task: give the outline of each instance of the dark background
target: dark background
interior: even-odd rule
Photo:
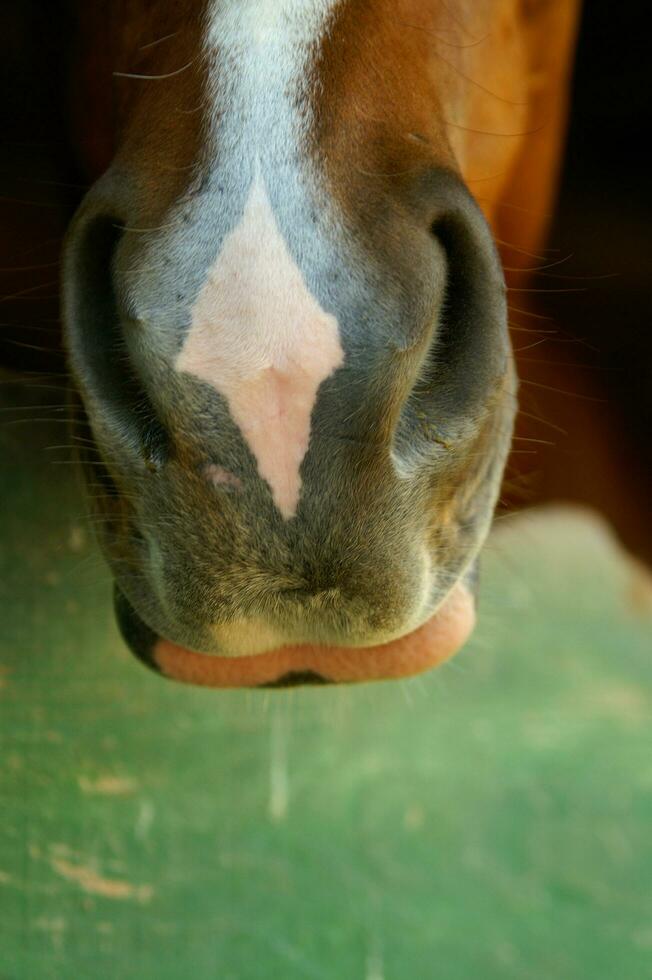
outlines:
[[[646,6],[642,3],[614,3],[607,0],[589,0],[584,5],[575,69],[567,149],[559,198],[549,243],[562,256],[571,255],[564,272],[588,278],[567,283],[583,290],[573,293],[550,293],[543,304],[567,335],[582,341],[571,353],[594,376],[599,393],[613,412],[617,438],[629,459],[632,480],[645,484],[648,507],[652,498],[652,320],[651,299],[652,213],[650,187],[650,156],[644,145],[649,141],[650,93],[649,65],[644,64],[641,41],[646,35]]]

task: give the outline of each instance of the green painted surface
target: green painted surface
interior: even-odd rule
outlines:
[[[2,425],[2,479],[0,762],[0,977],[4,980],[136,980],[314,978],[377,980],[555,980],[652,978],[652,624],[641,593],[635,603],[631,572],[602,528],[590,519],[558,513],[503,524],[486,559],[480,629],[465,651],[441,671],[403,683],[327,690],[218,693],[179,687],[148,673],[122,648],[112,620],[108,576],[85,529],[83,500],[72,466],[54,464],[63,426]]]

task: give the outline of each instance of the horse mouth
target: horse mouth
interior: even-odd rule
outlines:
[[[412,632],[384,644],[366,647],[322,646],[309,644],[286,646],[260,654],[234,657],[200,653],[180,646],[161,637],[143,621],[116,585],[115,590],[115,611],[121,634],[132,653],[146,665],[169,679],[192,685],[214,688],[281,688],[305,685],[364,682],[405,678],[437,667],[456,653],[468,639],[475,625],[475,605],[472,593],[464,582],[459,581],[449,593],[434,615]]]

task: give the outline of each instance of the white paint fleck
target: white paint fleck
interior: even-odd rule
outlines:
[[[154,820],[155,812],[155,808],[151,801],[147,800],[141,800],[139,804],[135,825],[135,836],[140,842],[145,841],[148,837]]]
[[[53,917],[40,917],[34,920],[33,924],[35,928],[50,935],[53,947],[59,952],[63,946],[64,937],[68,927],[66,920],[61,916],[55,916]]]
[[[128,777],[109,774],[105,774],[92,778],[82,775],[78,776],[78,784],[83,793],[90,795],[104,795],[108,796],[119,795],[129,795],[135,792],[136,788],[136,784],[134,780]]]
[[[134,900],[143,904],[151,900],[153,893],[152,887],[148,885],[135,885],[128,881],[105,877],[92,865],[73,863],[62,858],[52,857],[50,863],[53,870],[61,877],[75,884],[83,891],[87,893],[109,899],[126,900]]]
[[[278,711],[273,716],[271,726],[270,751],[270,793],[268,809],[269,815],[272,822],[281,822],[287,817],[289,797],[288,756],[288,719],[284,712]]]
[[[366,961],[365,980],[385,980],[384,965],[382,953],[379,944],[374,944],[374,947],[368,950]]]

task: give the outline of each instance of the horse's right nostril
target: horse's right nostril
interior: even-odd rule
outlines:
[[[113,442],[117,439],[122,449],[136,456],[150,468],[158,468],[166,455],[167,437],[130,359],[114,287],[112,270],[114,254],[122,234],[121,225],[110,215],[90,216],[82,215],[75,224],[67,242],[64,269],[64,323],[71,366],[80,389],[82,400],[96,432],[100,429]]]
[[[484,400],[492,383],[503,373],[506,361],[507,343],[504,291],[493,262],[479,243],[468,227],[455,216],[438,224],[433,230],[445,249],[447,264],[446,290],[439,324],[429,366],[440,389],[444,389],[447,406],[454,415],[469,410],[473,404]]]
[[[403,402],[395,437],[396,459],[425,461],[435,454],[447,453],[478,435],[489,415],[503,405],[504,378],[509,370],[510,357],[505,284],[499,257],[484,216],[459,178],[452,174],[438,172],[432,179],[427,192],[434,205],[430,231],[443,265],[442,289],[437,310],[428,326],[427,343],[414,370],[412,384]]]
[[[408,390],[403,399],[394,436],[395,461],[410,464],[410,472],[436,458],[462,459],[460,445],[469,445],[483,432],[494,431],[489,420],[504,421],[501,448],[506,442],[511,416],[504,382],[509,373],[510,357],[505,284],[499,257],[485,218],[460,179],[453,174],[438,172],[432,177],[427,189],[428,200],[435,201],[431,211],[430,233],[444,273],[438,276],[438,302],[427,325],[417,363],[413,366]]]
[[[446,285],[441,311],[426,365],[414,394],[426,400],[434,398],[434,407],[448,416],[469,415],[489,397],[497,380],[503,376],[507,363],[509,348],[504,278],[498,255],[484,217],[462,183],[454,177],[446,195],[450,202],[432,224],[431,232],[442,247],[446,264]]]

